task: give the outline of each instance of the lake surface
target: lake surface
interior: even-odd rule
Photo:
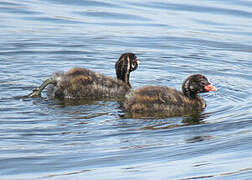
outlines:
[[[82,0],[75,1],[59,0],[2,0],[0,4],[0,115],[0,179],[10,180],[31,179],[108,179],[226,179],[252,179],[252,31],[252,2],[248,0],[222,0],[216,1],[204,0],[145,1],[121,0],[114,1],[106,0],[88,1]],[[73,67],[85,67],[109,76],[115,76],[114,64],[123,52],[134,52],[141,62],[138,69],[131,74],[131,84],[134,89],[146,85],[163,85],[181,89],[181,83],[189,74],[199,73],[204,74],[218,88],[217,92],[202,95],[207,102],[207,108],[198,116],[162,118],[126,118],[118,103],[114,101],[72,102],[61,102],[46,99],[46,91],[43,92],[42,98],[24,99],[15,97],[26,95],[56,71],[66,71]]]

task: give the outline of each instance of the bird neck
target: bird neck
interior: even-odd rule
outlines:
[[[188,92],[187,94],[183,93],[188,99],[189,101],[188,100],[189,104],[193,107],[200,108],[205,108],[206,106],[206,104],[204,100],[201,96],[197,95],[197,93],[192,93]]]
[[[197,97],[197,93],[192,92],[188,91],[183,91],[183,94],[188,97],[194,99],[198,98]]]
[[[128,72],[117,72],[117,79],[118,79],[122,81],[128,85],[130,88],[131,86],[129,82],[130,73]]]

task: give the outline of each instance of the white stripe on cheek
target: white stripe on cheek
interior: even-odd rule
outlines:
[[[127,67],[127,74],[129,72],[130,66],[130,60],[128,55],[127,57],[128,62]]]

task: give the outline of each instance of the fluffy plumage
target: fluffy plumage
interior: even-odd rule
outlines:
[[[29,97],[36,97],[40,96],[42,91],[46,86],[50,84],[47,93],[50,98],[70,98],[77,99],[81,98],[96,99],[110,97],[120,97],[125,95],[127,91],[131,88],[129,81],[130,72],[136,70],[138,66],[138,61],[136,57],[133,53],[123,53],[115,65],[116,71],[117,79],[111,78],[99,73],[97,73],[85,68],[74,68],[64,73],[56,73],[50,78],[43,82],[41,86],[33,90],[33,93],[30,94]]]
[[[180,115],[197,111],[203,110],[206,106],[206,104],[203,98],[197,95],[197,93],[202,93],[210,91],[214,91],[217,89],[210,84],[205,76],[198,74],[192,75],[186,79],[183,83],[182,88],[183,92],[178,91],[172,88],[163,86],[147,86],[139,88],[134,91],[129,92],[126,97],[124,104],[124,108],[127,112],[136,113],[166,113],[166,115],[171,116]]]

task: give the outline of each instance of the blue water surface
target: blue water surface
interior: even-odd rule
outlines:
[[[14,180],[45,179],[117,179],[218,179],[251,179],[252,175],[252,41],[252,2],[248,0],[223,0],[215,1],[188,0],[158,1],[110,0],[72,0],[1,0],[0,5],[0,116],[0,179]],[[202,95],[207,102],[207,107],[200,115],[164,118],[126,118],[117,101],[61,102],[46,99],[46,90],[41,98],[25,99],[16,97],[26,95],[56,71],[66,71],[73,67],[84,67],[106,75],[115,77],[114,64],[123,52],[134,52],[141,62],[138,69],[131,74],[131,82],[133,89],[145,85],[163,85],[181,89],[181,84],[188,75],[196,73],[204,74],[218,88],[217,92]]]

